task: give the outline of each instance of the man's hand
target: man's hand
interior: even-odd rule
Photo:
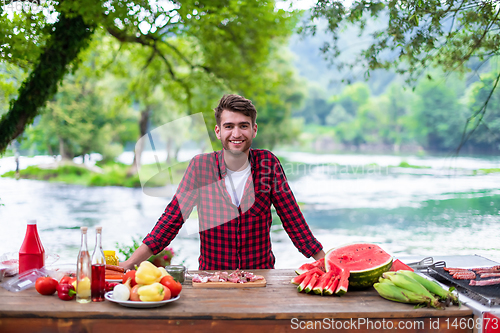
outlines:
[[[136,268],[135,267],[135,265],[139,265],[142,261],[147,260],[153,253],[146,244],[141,244],[139,248],[135,251],[134,252],[128,260],[119,263],[119,266],[125,269],[125,271]]]
[[[314,255],[313,256],[314,259],[317,260],[321,259],[325,257],[325,252],[322,250],[320,251]]]

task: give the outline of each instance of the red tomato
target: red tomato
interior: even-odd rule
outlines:
[[[169,288],[165,286],[164,287],[164,296],[163,300],[167,300],[171,298],[171,292]]]
[[[129,277],[130,279],[131,277],[131,281],[130,286],[133,287],[137,284],[135,280],[135,278],[136,270],[130,270],[124,274],[122,281],[123,284],[125,284]]]
[[[175,281],[173,277],[169,275],[166,275],[168,276],[164,276],[161,280],[160,283],[165,286],[169,289],[171,293],[171,297],[175,297],[181,293],[182,287],[181,283]]]
[[[54,279],[50,277],[40,277],[36,280],[35,287],[36,289],[40,294],[45,295],[50,295],[54,294],[57,288],[58,284],[57,280]]]
[[[71,285],[75,280],[76,282],[76,277],[73,277],[66,275],[64,276],[63,276],[59,282],[61,284],[69,284]]]

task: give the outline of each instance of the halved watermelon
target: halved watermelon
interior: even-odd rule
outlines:
[[[411,271],[413,272],[414,270],[410,267],[405,264],[398,259],[396,259],[392,264],[390,271],[395,271],[404,270]]]
[[[383,250],[378,245],[363,243],[361,244],[353,244],[330,250],[325,256],[325,267],[327,272],[333,269],[341,268],[348,272],[349,286],[355,288],[365,288],[373,285],[383,273],[389,270],[393,261],[392,256]]]
[[[325,263],[324,258],[322,258],[312,263],[308,263],[304,264],[298,268],[295,272],[299,275],[310,270],[314,268],[318,268],[324,272],[326,272],[325,267]]]

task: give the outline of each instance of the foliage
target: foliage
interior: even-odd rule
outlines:
[[[48,99],[54,95],[57,89],[57,85],[68,71],[68,65],[76,59],[80,50],[86,46],[93,31],[92,26],[86,24],[80,16],[72,17],[61,14],[57,22],[53,24],[50,36],[34,65],[34,69],[20,87],[17,99],[10,104],[9,112],[2,115],[0,119],[0,152],[4,152],[10,141],[22,133],[26,125],[30,124]],[[1,8],[2,22],[7,19]],[[8,57],[10,53],[6,55],[2,49],[1,54]],[[18,53],[12,49],[13,54]],[[0,41],[0,45],[6,44]]]
[[[138,174],[127,178],[127,171],[129,166],[119,163],[106,163],[102,165],[102,173],[95,172],[77,164],[63,164],[54,169],[42,169],[37,166],[30,166],[20,171],[20,177],[27,179],[47,180],[53,182],[61,182],[89,186],[113,186],[136,187],[141,187],[141,183]],[[179,183],[187,166],[188,162],[184,162],[172,166],[172,175],[174,183]],[[152,182],[148,182],[148,186],[162,186],[167,183],[167,179],[155,178]],[[15,171],[9,171],[1,176],[15,178]],[[157,165],[143,165],[142,167],[148,169],[155,169]]]
[[[347,7],[343,1],[331,0],[318,0],[311,13],[310,20],[302,25],[300,32],[314,34],[318,29],[317,18],[325,18],[328,23],[326,29],[332,36],[331,40],[325,43],[322,49],[326,56],[337,59],[337,68],[365,68],[368,76],[372,70],[395,68],[397,73],[407,74],[408,82],[416,80],[424,74],[430,66],[438,66],[446,72],[465,72],[478,69],[486,62],[499,54],[500,44],[498,33],[500,26],[500,9],[496,1],[485,1],[479,2],[471,0],[459,1],[452,0],[445,2],[437,0],[422,1],[392,0],[387,1],[377,0],[373,1],[357,0]],[[347,26],[356,26],[359,30],[359,37],[369,37],[368,46],[360,49],[356,56],[339,60],[344,45],[339,44],[339,36]],[[479,119],[488,126],[484,117],[487,109],[495,110],[487,105],[488,98],[477,109],[467,123],[468,127],[461,141],[460,146],[480,124]],[[374,30],[367,30],[372,19],[385,24]],[[500,74],[496,74],[495,82],[490,89],[491,93],[496,89]]]
[[[194,93],[199,89],[196,78],[200,78],[205,83],[201,90],[208,91],[210,84],[225,92],[233,91],[249,97],[261,94],[259,105],[265,105],[265,74],[271,70],[268,59],[273,49],[272,42],[282,43],[289,36],[296,22],[295,13],[274,9],[274,1],[249,0],[244,2],[234,0],[203,2],[186,0],[161,3],[152,3],[141,1],[99,1],[90,3],[64,2],[47,2],[52,6],[48,13],[57,18],[55,23],[47,23],[45,17],[39,13],[20,13],[21,17],[10,18],[5,13],[1,13],[0,29],[16,33],[6,34],[0,45],[8,45],[8,53],[2,48],[3,60],[14,63],[23,62],[29,68],[32,63],[39,63],[39,70],[35,69],[24,83],[27,87],[36,83],[43,90],[29,93],[37,98],[28,99],[23,89],[0,123],[1,133],[0,151],[5,151],[7,144],[23,132],[26,125],[31,123],[50,97],[54,95],[56,86],[81,51],[85,49],[89,37],[94,30],[100,34],[104,32],[123,44],[133,44],[145,47],[147,55],[138,57],[145,60],[142,67],[146,67],[154,61],[161,63],[161,69],[156,76],[163,81],[154,84],[175,83],[178,87],[173,91],[166,90],[171,100],[181,99],[187,106],[188,113],[193,112]],[[52,58],[53,70],[48,70],[48,63],[41,61],[53,53],[58,55]],[[45,73],[43,86],[39,78],[41,73]],[[202,110],[209,111],[206,98]],[[23,28],[29,19],[32,24],[27,29]],[[29,49],[25,57],[21,55]],[[120,53],[120,48],[114,54]]]
[[[118,249],[118,253],[122,254],[124,256],[124,260],[122,261],[128,260],[130,257],[134,252],[142,243],[142,239],[144,238],[139,235],[134,236],[136,237],[132,237],[132,245],[123,244],[119,244],[118,242],[115,244],[117,249]]]

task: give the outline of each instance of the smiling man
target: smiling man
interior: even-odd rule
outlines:
[[[125,268],[130,268],[165,248],[175,237],[195,205],[198,211],[200,232],[200,247],[199,270],[260,269],[274,268],[275,260],[272,250],[270,235],[272,222],[271,205],[275,207],[285,230],[298,250],[307,257],[321,258],[325,256],[322,246],[312,234],[291,191],[282,167],[276,156],[267,150],[251,148],[252,140],[257,135],[256,110],[251,101],[240,96],[232,94],[223,96],[215,110],[216,124],[215,133],[224,148],[220,151],[194,156],[187,169],[174,197],[152,231],[146,236],[141,245],[128,260],[119,265]]]

